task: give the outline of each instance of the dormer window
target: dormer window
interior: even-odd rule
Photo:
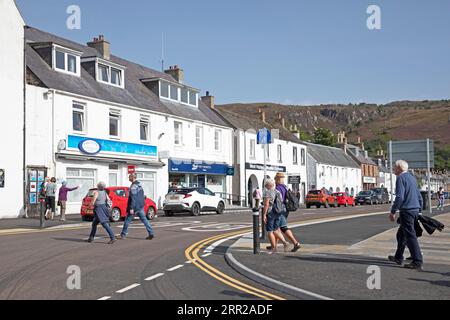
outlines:
[[[104,63],[100,62],[97,62],[97,80],[100,82],[119,87],[123,88],[124,87],[123,82],[124,84],[124,70],[120,69],[109,64]]]
[[[77,76],[80,76],[80,59],[82,53],[69,49],[54,45],[53,48],[53,69],[59,72],[70,74]]]
[[[196,107],[198,106],[198,92],[185,86],[172,84],[172,83],[164,81],[160,81],[160,98],[178,102],[184,104]]]

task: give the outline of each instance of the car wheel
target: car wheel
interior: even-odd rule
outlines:
[[[311,208],[311,205],[306,205],[306,208],[309,209]]]
[[[111,216],[110,218],[111,222],[116,222],[120,221],[121,217],[121,213],[120,209],[116,208],[113,208],[112,213],[111,211]]]
[[[216,209],[217,214],[222,215],[225,211],[225,204],[222,202],[221,201],[218,205],[217,210]]]
[[[148,220],[150,220],[151,221],[155,219],[155,209],[153,207],[149,207],[148,211],[147,212],[147,216]]]
[[[199,216],[201,212],[201,208],[199,203],[194,203],[191,210],[193,216]]]
[[[175,214],[171,211],[164,211],[165,215],[165,216],[170,217],[174,215]]]
[[[316,205],[316,208],[319,209],[321,208],[321,205]]]

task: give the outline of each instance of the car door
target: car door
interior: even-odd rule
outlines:
[[[208,198],[207,200],[208,202],[208,206],[212,209],[216,210],[219,202],[220,200],[221,199],[217,196],[210,190],[205,188],[206,197]]]
[[[126,212],[128,200],[128,190],[124,188],[118,188],[120,189],[116,189],[113,193],[114,195],[113,206],[119,208],[123,216]]]

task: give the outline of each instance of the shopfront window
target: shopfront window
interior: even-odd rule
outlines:
[[[137,179],[141,184],[144,190],[144,194],[149,198],[155,201],[155,173],[149,172],[138,172],[137,175]]]
[[[79,186],[79,189],[69,193],[68,196],[68,203],[81,203],[83,198],[86,196],[89,190],[95,187],[95,182],[96,170],[92,169],[85,169],[67,168],[66,173],[66,179],[69,187],[74,187]]]
[[[223,193],[225,190],[225,177],[223,176],[208,175],[207,180],[207,185],[206,187],[210,190],[215,193]]]

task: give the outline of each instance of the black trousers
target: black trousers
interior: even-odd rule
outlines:
[[[414,263],[421,265],[423,264],[423,258],[419,244],[415,228],[415,223],[419,217],[419,210],[413,210],[409,211],[404,211],[400,212],[400,227],[397,234],[397,238],[398,246],[395,258],[404,261],[404,252],[407,246],[410,252]]]

